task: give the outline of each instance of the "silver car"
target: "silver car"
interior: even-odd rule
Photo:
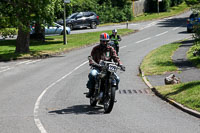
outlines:
[[[45,26],[45,35],[58,34],[62,35],[64,32],[64,27],[63,26],[58,24],[54,22],[53,25],[47,26]],[[34,34],[35,33],[34,29],[35,31],[35,27],[33,26],[31,26],[31,30],[30,34]],[[70,34],[71,31],[69,27],[66,27],[66,34]]]

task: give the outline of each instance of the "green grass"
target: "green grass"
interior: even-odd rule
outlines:
[[[171,57],[176,49],[182,44],[180,43],[171,43],[173,44],[168,44],[160,47],[154,50],[147,55],[144,59],[141,65],[141,68],[145,75],[153,75],[164,74],[166,72],[177,71],[178,69],[172,61],[172,59]]]
[[[179,103],[180,103],[185,106],[192,109],[196,110],[200,112],[200,90],[199,92],[200,85],[200,81],[192,81],[194,82],[183,83],[174,85],[158,86],[156,88],[161,94],[167,98],[173,99],[174,100]]]
[[[46,55],[50,55],[63,52],[68,51],[72,49],[81,47],[97,43],[98,41],[99,43],[99,36],[102,32],[106,32],[109,34],[111,34],[111,30],[107,31],[93,32],[88,33],[76,34],[67,35],[68,44],[67,45],[63,45],[63,36],[50,36],[46,37],[46,39],[45,43],[43,43],[35,41],[31,41],[30,46],[30,52],[26,54],[16,54],[15,51],[16,40],[10,40],[0,41],[0,60],[12,60],[14,59],[25,58],[40,57]],[[126,34],[133,33],[133,30],[129,29],[119,29],[118,32],[119,35],[124,35]]]
[[[193,51],[196,49],[200,49],[200,44],[196,45],[195,45],[191,47],[187,53],[187,57],[193,64],[195,66],[198,68],[200,68],[200,55],[198,56],[193,56]]]

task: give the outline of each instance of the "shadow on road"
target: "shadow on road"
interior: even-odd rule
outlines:
[[[186,23],[187,17],[183,18],[176,18],[168,19],[165,21],[163,21],[157,24],[161,27],[180,27],[180,26],[182,27],[186,27]]]
[[[81,114],[85,114],[92,115],[99,114],[103,114],[104,112],[102,109],[104,108],[100,106],[91,107],[90,105],[73,105],[75,106],[68,107],[65,109],[50,111],[47,113],[54,114],[78,114],[76,115]]]

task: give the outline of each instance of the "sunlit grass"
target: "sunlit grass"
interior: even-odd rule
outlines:
[[[75,48],[78,48],[94,44],[98,42],[99,42],[99,37],[102,32],[106,32],[109,34],[111,34],[111,30],[107,31],[91,32],[87,33],[75,34],[67,35],[67,42],[68,42],[65,46],[63,43],[63,36],[50,36],[46,37],[46,39],[45,43],[40,42],[36,41],[31,41],[30,44],[30,52],[25,54],[18,54],[14,53],[15,51],[16,40],[10,40],[0,41],[0,60],[11,60],[19,58],[40,57],[44,55],[49,55],[63,52],[68,51]],[[123,35],[131,33],[135,32],[134,31],[130,29],[118,29],[118,33],[119,35]]]
[[[171,58],[174,52],[181,44],[182,43],[174,43],[170,44],[164,45],[154,50],[147,55],[144,59],[141,65],[141,68],[145,75],[151,75],[164,74],[166,72],[177,71],[178,69],[172,61],[172,58]]]
[[[196,110],[200,112],[200,89],[199,91],[200,85],[200,81],[194,81],[192,82],[184,83],[173,85],[157,86],[156,88],[164,97],[172,99],[179,103],[180,103],[189,108]]]

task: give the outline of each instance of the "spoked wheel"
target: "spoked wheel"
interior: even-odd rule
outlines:
[[[92,107],[96,106],[97,102],[96,98],[92,97],[90,99],[90,104]]]
[[[107,97],[104,102],[104,110],[105,112],[103,113],[110,113],[111,112],[114,105],[115,97],[115,93],[116,87],[113,87],[110,89],[109,90]]]

